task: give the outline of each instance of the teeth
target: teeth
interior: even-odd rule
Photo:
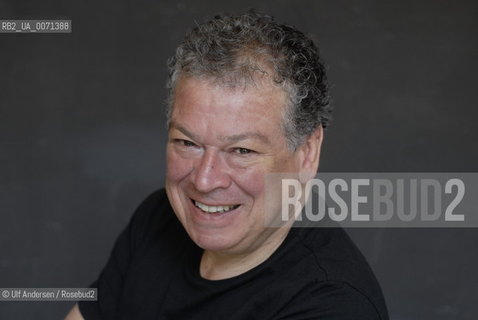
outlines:
[[[229,211],[232,209],[236,208],[238,206],[208,206],[204,204],[197,201],[194,201],[195,205],[202,210],[206,212],[213,213],[220,212],[220,213]]]

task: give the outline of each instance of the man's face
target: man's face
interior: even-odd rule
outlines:
[[[257,85],[232,89],[213,84],[205,80],[190,77],[181,79],[176,88],[173,109],[170,121],[169,136],[167,148],[167,167],[166,190],[175,213],[194,242],[206,250],[231,253],[245,253],[261,246],[274,231],[267,228],[264,219],[265,195],[265,174],[277,172],[298,172],[302,164],[298,151],[292,152],[286,147],[286,139],[281,126],[286,97],[284,90],[265,80],[259,81]]]

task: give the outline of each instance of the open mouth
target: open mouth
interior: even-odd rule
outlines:
[[[206,213],[215,214],[225,213],[233,210],[239,207],[241,205],[222,205],[210,206],[197,201],[190,199],[192,200],[194,205],[201,210]]]

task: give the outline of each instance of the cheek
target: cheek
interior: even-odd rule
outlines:
[[[256,197],[262,196],[264,192],[265,184],[265,171],[261,168],[251,168],[243,171],[236,172],[236,178],[235,180],[237,185],[245,192],[251,196]]]
[[[192,168],[192,161],[179,156],[175,152],[168,149],[167,152],[167,168],[166,177],[169,182],[178,182],[183,179],[191,172]]]

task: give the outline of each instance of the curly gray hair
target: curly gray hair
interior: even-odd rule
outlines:
[[[295,151],[319,126],[326,127],[331,117],[330,99],[325,69],[319,57],[317,48],[311,39],[292,26],[277,24],[272,17],[250,11],[240,15],[219,15],[208,21],[195,27],[184,39],[168,62],[169,74],[168,88],[169,94],[167,117],[169,122],[174,96],[174,90],[180,75],[200,77],[234,86],[240,83],[248,84],[254,81],[254,73],[258,71],[266,74],[270,73],[275,84],[282,85],[288,94],[290,102],[284,115],[283,127],[289,148]]]

